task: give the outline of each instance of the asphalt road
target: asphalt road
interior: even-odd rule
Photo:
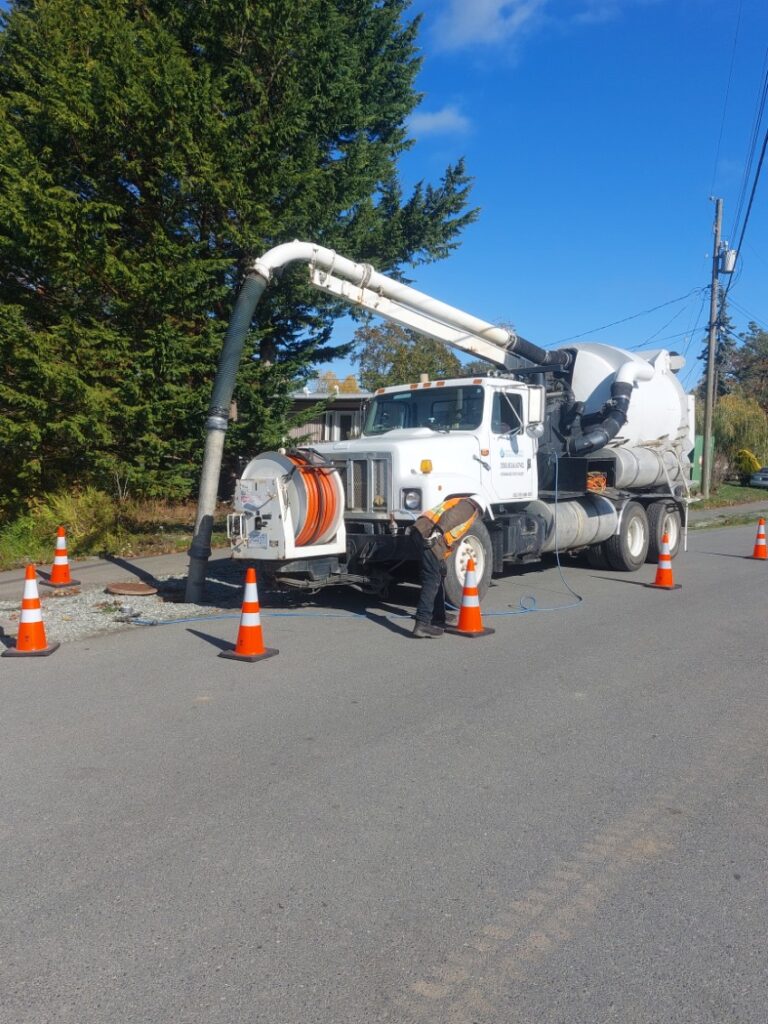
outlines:
[[[513,614],[527,594],[542,608],[574,604],[554,567],[509,576],[491,590],[482,610],[497,632],[486,639],[411,640],[399,604],[369,609],[346,597],[293,615],[264,614],[265,640],[282,653],[258,665],[241,665],[215,657],[237,628],[231,619],[142,628],[62,646],[52,658],[0,661],[0,901],[0,1020],[9,1024],[156,1024],[365,1024],[378,1021],[525,1024],[764,1024],[767,1015],[768,681],[765,646],[768,563],[751,561],[754,526],[697,532],[674,566],[680,592],[643,588],[654,567],[630,576],[568,566],[564,574],[584,602],[541,613]]]

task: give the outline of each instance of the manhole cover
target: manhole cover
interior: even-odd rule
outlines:
[[[105,589],[107,593],[114,595],[133,596],[150,596],[158,593],[158,588],[145,583],[128,581],[108,584]]]

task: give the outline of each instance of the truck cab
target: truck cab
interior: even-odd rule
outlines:
[[[450,380],[430,381],[378,389],[367,408],[361,437],[345,441],[316,445],[313,449],[334,465],[341,474],[346,496],[345,518],[349,521],[361,517],[409,521],[453,494],[473,495],[487,511],[495,505],[532,500],[537,497],[536,436],[543,417],[544,389],[502,379],[473,377]]]

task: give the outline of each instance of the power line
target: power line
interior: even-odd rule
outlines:
[[[685,312],[688,307],[684,306],[674,314],[672,318],[668,321],[641,343],[632,347],[633,351],[645,346],[669,326],[681,315]]]
[[[761,70],[763,82],[759,95],[751,132],[747,156],[744,167],[744,171],[730,236],[732,238],[736,235],[740,222],[749,179],[751,172],[764,114],[768,92],[768,47],[766,49]]]
[[[768,47],[766,49],[761,70],[761,76],[763,83],[758,99],[752,126],[748,150],[737,204],[731,234],[731,238],[736,235],[746,194],[748,180],[750,176],[765,107],[766,95],[768,88]]]
[[[702,296],[701,301],[694,325],[689,331],[684,333],[688,335],[688,339],[685,347],[682,353],[683,356],[687,356],[692,341],[698,330],[700,321],[707,299],[709,288],[702,289]]]
[[[550,344],[559,345],[565,342],[576,340],[585,336],[596,333],[638,318],[679,302],[683,301],[693,295],[707,290],[700,288],[694,288],[684,295],[653,307],[628,316],[600,327],[595,327],[576,335],[563,338]]]
[[[740,25],[742,9],[742,0],[739,0],[739,5],[737,15],[736,28],[734,34],[731,56],[719,133],[713,169],[712,184],[710,192],[714,193],[715,182],[725,121],[734,66],[737,43]]]
[[[742,305],[731,299],[730,301],[730,305],[737,310],[764,329],[768,329],[766,323],[752,313]]]
[[[702,298],[695,323],[691,330],[687,332],[688,338],[681,354],[686,359],[693,340],[697,333],[699,328],[699,324],[707,299],[708,288],[703,290]],[[684,378],[687,387],[691,379],[696,368],[696,362],[694,361],[685,375]]]
[[[766,130],[756,171],[744,220],[738,242],[736,246],[737,252],[742,250],[741,249],[747,227],[749,222],[751,212],[768,144],[768,130]],[[722,311],[729,292],[733,282],[732,276],[725,289],[720,301],[718,317]],[[766,77],[766,86],[768,89],[768,74]]]

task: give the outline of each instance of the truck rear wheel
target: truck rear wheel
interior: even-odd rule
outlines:
[[[591,568],[599,570],[609,569],[611,567],[606,556],[604,543],[588,546],[586,554],[588,563]]]
[[[639,569],[645,562],[649,545],[649,524],[645,509],[637,502],[631,501],[623,508],[619,533],[607,539],[604,543],[606,556],[612,568],[617,571],[633,572]]]
[[[474,561],[480,600],[484,597],[490,584],[493,565],[492,543],[487,528],[479,518],[462,538],[454,552],[447,558],[447,573],[445,581],[446,600],[455,607],[460,608],[468,561],[471,557]]]
[[[669,537],[670,555],[674,558],[678,552],[681,543],[682,529],[681,515],[678,507],[665,501],[657,501],[649,505],[646,509],[649,527],[649,544],[646,562],[657,563],[661,550],[663,533],[667,533]]]

